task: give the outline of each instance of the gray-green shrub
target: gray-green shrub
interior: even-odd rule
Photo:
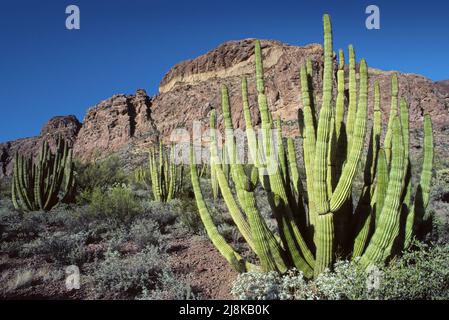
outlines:
[[[86,242],[89,235],[85,232],[81,232],[73,234],[61,231],[58,231],[53,233],[43,233],[36,239],[28,243],[24,244],[21,251],[21,255],[25,257],[29,257],[37,255],[44,255],[47,260],[66,265],[82,265],[87,259]]]
[[[139,219],[134,221],[130,228],[129,233],[130,240],[132,240],[139,248],[143,248],[149,245],[159,246],[162,240],[162,236],[159,230],[159,226],[157,222],[153,220],[149,219]]]
[[[142,300],[193,300],[198,298],[187,279],[178,277],[174,275],[173,271],[163,271],[159,278],[159,283],[156,289],[151,291],[145,288],[142,293],[137,299]]]
[[[449,245],[437,246],[430,248],[422,244],[417,244],[418,250],[407,252],[400,258],[390,261],[389,265],[364,271],[358,268],[357,263],[352,263],[345,261],[340,261],[335,264],[333,271],[328,270],[319,275],[315,280],[305,281],[302,274],[296,271],[290,271],[285,275],[281,275],[275,272],[265,273],[252,272],[239,275],[234,283],[231,293],[238,299],[260,300],[271,299],[323,299],[330,300],[351,299],[355,300],[364,299],[379,299],[383,300],[394,299],[414,300],[419,299],[449,299]]]
[[[118,251],[111,251],[107,252],[104,260],[93,266],[90,275],[93,288],[99,297],[104,298],[134,298],[144,293],[144,290],[150,292],[158,288],[160,284],[163,272],[170,271],[167,261],[167,257],[165,253],[161,252],[157,246],[149,246],[134,255],[128,256],[122,256]]]

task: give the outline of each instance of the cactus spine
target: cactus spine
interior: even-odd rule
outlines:
[[[62,202],[66,203],[72,200],[75,183],[73,158],[72,149],[68,147],[68,142],[58,137],[56,149],[54,155],[51,151],[47,140],[42,143],[40,154],[34,163],[32,159],[16,153],[14,162],[12,186],[12,201],[15,208],[22,211],[49,210]]]
[[[362,267],[385,262],[396,251],[399,242],[402,248],[408,245],[418,229],[428,203],[433,154],[432,128],[429,115],[424,118],[424,163],[421,178],[412,208],[408,210],[411,192],[408,153],[409,142],[408,113],[406,101],[402,99],[398,115],[398,85],[396,76],[392,77],[391,108],[386,137],[383,147],[380,141],[382,131],[379,83],[374,83],[374,119],[367,156],[364,165],[364,184],[357,204],[354,210],[352,202],[353,183],[357,168],[361,161],[367,129],[368,99],[368,68],[365,60],[361,59],[357,76],[354,47],[349,46],[349,100],[345,101],[345,81],[344,58],[341,49],[337,80],[337,96],[333,102],[333,56],[331,23],[328,15],[324,15],[324,62],[322,103],[318,118],[315,112],[312,79],[312,64],[309,59],[300,69],[302,108],[298,114],[299,129],[303,137],[303,154],[306,184],[302,184],[297,165],[294,142],[291,138],[287,139],[287,150],[285,150],[280,119],[276,121],[277,140],[272,137],[273,118],[269,110],[265,90],[261,47],[259,41],[255,41],[256,83],[258,108],[260,113],[262,138],[259,142],[254,132],[249,109],[246,78],[242,77],[242,99],[249,153],[254,162],[249,178],[242,166],[231,157],[230,168],[235,190],[235,197],[219,165],[216,169],[219,187],[232,217],[243,236],[259,259],[261,270],[282,272],[291,267],[296,267],[308,278],[316,276],[331,267],[337,255],[348,257],[361,257],[359,262]],[[238,271],[247,270],[245,261],[239,262],[240,257],[217,232],[201,192],[196,166],[191,164],[192,183],[199,210],[208,233],[216,246]],[[257,180],[266,191],[269,203],[278,225],[279,236],[269,229],[256,204],[255,188]],[[225,145],[228,151],[236,149],[227,86],[221,85],[222,109],[226,133]],[[214,133],[211,145],[212,164],[218,158]],[[216,128],[215,109],[211,114],[211,130]],[[407,215],[406,224],[401,218],[403,214]],[[258,174],[258,179],[253,179],[254,172]]]

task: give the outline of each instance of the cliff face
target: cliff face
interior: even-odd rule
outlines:
[[[157,139],[157,133],[156,128],[151,117],[151,100],[144,90],[140,89],[133,95],[127,95],[119,94],[101,102],[95,106],[89,109],[84,119],[82,127],[78,135],[74,148],[75,155],[84,160],[88,160],[116,152],[133,141],[139,140],[140,144],[149,144],[154,143]]]
[[[220,84],[225,83],[229,88],[234,125],[244,127],[240,87],[241,75],[248,77],[250,104],[252,109],[256,108],[256,100],[254,66],[254,48],[252,39],[246,40],[228,42],[198,58],[180,63],[169,71],[160,84],[160,94],[153,100],[153,113],[159,129],[164,137],[168,136],[173,128],[180,125],[190,128],[193,120],[202,120],[206,126],[209,109],[216,108],[220,111]],[[262,41],[266,90],[270,109],[284,121],[296,120],[297,110],[302,107],[299,82],[299,69],[308,57],[313,60],[315,72],[313,80],[317,95],[318,106],[321,98],[321,83],[323,69],[322,56],[322,47],[314,44],[302,47],[292,46],[274,41]],[[449,118],[448,110],[449,106],[447,84],[436,84],[423,76],[412,74],[399,74],[400,94],[406,98],[410,105],[411,127],[420,127],[425,111],[431,115],[436,127],[445,126]],[[374,81],[379,81],[381,87],[383,114],[387,119],[390,102],[390,77],[392,72],[369,68],[370,90]],[[371,90],[369,103],[371,114],[373,93]],[[294,135],[298,133],[293,127],[286,132]]]
[[[74,145],[75,154],[82,160],[90,160],[120,151],[124,152],[149,145],[157,141],[159,136],[167,142],[174,128],[191,129],[193,121],[201,121],[203,130],[208,129],[208,118],[210,110],[216,108],[221,115],[220,96],[220,86],[223,82],[229,87],[234,126],[244,128],[241,99],[241,76],[245,75],[248,79],[250,104],[255,126],[259,122],[256,99],[254,67],[254,50],[253,39],[226,42],[215,49],[195,59],[182,62],[174,66],[161,81],[158,95],[152,98],[148,97],[144,90],[137,90],[135,95],[119,94],[101,102],[88,110],[82,125],[73,116],[53,118],[43,129],[40,136],[0,144],[0,175],[9,174],[12,167],[11,160],[15,152],[35,153],[42,139],[52,139],[61,131]],[[298,135],[296,120],[298,108],[302,107],[299,82],[299,67],[310,57],[313,61],[315,71],[313,81],[317,94],[315,98],[319,107],[321,96],[321,82],[323,69],[321,45],[313,44],[302,47],[288,45],[275,41],[261,41],[264,62],[266,91],[270,109],[285,122],[285,133],[289,135]],[[445,145],[445,130],[449,129],[449,81],[434,82],[422,76],[413,74],[399,74],[400,94],[406,98],[410,105],[411,128],[420,129],[424,113],[429,113],[433,118],[437,143],[440,136]],[[380,82],[384,120],[388,117],[391,72],[374,69],[369,69],[370,89],[375,80]],[[373,94],[371,90],[369,98],[369,107],[372,114]],[[222,123],[222,116],[217,119]]]
[[[234,124],[240,128],[244,128],[241,99],[241,76],[245,75],[248,79],[250,104],[255,124],[259,121],[256,104],[254,47],[253,38],[244,40],[228,42],[198,58],[180,63],[172,68],[163,79],[159,87],[160,94],[156,96],[153,102],[153,115],[159,130],[164,138],[169,137],[171,130],[176,127],[185,127],[190,130],[194,120],[203,121],[205,130],[208,125],[208,117],[210,110],[214,108],[221,111],[220,100],[220,84],[225,83],[229,89],[233,120]],[[322,63],[321,56],[321,46],[312,44],[304,47],[294,47],[275,41],[261,41],[264,60],[266,91],[271,110],[278,114],[286,121],[294,119],[300,102],[299,87],[299,66],[309,57],[314,61],[318,70],[315,81],[318,82],[322,69],[317,67]],[[219,117],[219,123],[223,118]]]

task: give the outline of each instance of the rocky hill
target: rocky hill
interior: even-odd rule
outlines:
[[[96,157],[101,157],[118,151],[132,141],[138,140],[140,144],[150,144],[157,141],[158,133],[151,115],[152,110],[151,106],[152,102],[144,90],[138,89],[135,95],[129,95],[119,94],[101,102],[88,110],[83,122],[83,125],[79,133],[74,147],[74,151],[77,156],[84,160],[90,160]]]
[[[73,146],[76,140],[82,125],[75,116],[70,115],[68,116],[56,116],[50,119],[42,128],[39,136],[20,139],[3,143],[0,143],[0,177],[11,173],[13,168],[13,159],[16,152],[27,155],[36,154],[40,151],[41,144],[44,140],[48,141],[51,148],[54,149],[56,146],[56,142],[59,136],[60,136],[69,141],[69,145]]]
[[[240,84],[241,75],[247,75],[249,86],[250,104],[252,108],[256,107],[254,64],[254,48],[252,39],[228,42],[198,58],[175,65],[162,80],[159,88],[160,94],[153,99],[153,115],[161,133],[166,136],[178,125],[190,127],[193,120],[203,120],[206,124],[208,112],[212,107],[220,110],[220,97],[219,90],[221,82],[227,84],[230,89],[231,103],[233,110],[234,124],[240,127],[244,126],[242,111]],[[284,121],[295,120],[298,107],[301,107],[299,79],[299,68],[309,56],[314,62],[315,75],[313,80],[318,93],[317,99],[319,102],[323,67],[321,46],[314,44],[302,47],[288,45],[275,41],[262,41],[266,88],[270,109]],[[449,90],[441,84],[437,84],[422,76],[414,74],[399,74],[400,95],[405,96],[409,102],[412,126],[420,126],[424,112],[430,113],[436,126],[444,125],[449,118],[448,110],[449,106],[448,94]],[[392,72],[370,68],[369,73],[370,84],[379,80],[382,96],[382,105],[388,112],[389,108],[390,78]],[[370,107],[372,112],[372,92],[370,92]],[[389,113],[384,112],[385,119]]]
[[[197,58],[179,63],[172,68],[161,81],[158,94],[154,97],[148,97],[144,90],[137,90],[135,95],[119,94],[101,102],[88,110],[82,125],[74,116],[53,118],[43,128],[40,136],[0,144],[0,176],[11,173],[11,161],[15,152],[35,153],[42,138],[51,140],[60,133],[73,142],[76,155],[83,160],[89,160],[134,147],[146,146],[155,142],[159,136],[164,140],[169,140],[172,130],[176,128],[191,129],[194,120],[203,122],[203,131],[208,128],[208,116],[211,109],[215,108],[221,111],[219,90],[220,84],[225,83],[230,88],[231,103],[234,124],[239,127],[244,127],[241,101],[240,80],[242,75],[248,76],[250,103],[255,126],[259,121],[257,113],[255,89],[253,38],[237,41],[230,41]],[[285,130],[288,135],[297,135],[296,117],[297,109],[301,107],[299,80],[299,67],[308,57],[313,60],[315,71],[313,79],[315,88],[320,90],[323,67],[321,45],[313,44],[302,47],[288,45],[277,41],[262,41],[262,50],[264,63],[267,93],[270,109],[286,123]],[[414,74],[399,74],[400,92],[409,101],[412,128],[421,128],[421,123],[424,113],[430,113],[434,122],[436,135],[444,138],[449,127],[449,81],[434,82],[422,76]],[[370,68],[369,73],[370,82],[380,81],[384,117],[388,115],[391,71],[384,71]],[[370,92],[369,105],[372,111],[372,92]],[[319,90],[315,100],[320,101],[321,92]]]

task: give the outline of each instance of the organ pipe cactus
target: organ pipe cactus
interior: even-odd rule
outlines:
[[[162,143],[160,143],[158,152],[155,148],[150,149],[149,153],[148,170],[143,173],[139,173],[141,181],[145,181],[146,178],[151,183],[154,200],[161,202],[167,202],[175,198],[180,193],[183,180],[183,166],[176,165],[174,158],[174,148],[172,147],[167,150],[164,147]]]
[[[44,141],[41,147],[41,151],[39,156],[33,164],[33,159],[16,153],[14,162],[12,186],[12,201],[15,208],[19,210],[28,211],[43,210],[48,211],[61,202],[69,202],[72,198],[75,184],[74,169],[72,150],[68,145],[67,141],[60,138],[57,141],[57,145],[55,153],[51,152],[48,142]]]
[[[392,76],[391,107],[385,141],[381,143],[382,121],[379,83],[374,84],[374,96],[373,125],[369,134],[369,143],[365,161],[362,160],[367,131],[368,103],[368,69],[366,61],[361,59],[357,66],[354,48],[349,45],[349,59],[348,76],[345,72],[343,53],[340,49],[335,95],[333,85],[334,70],[331,25],[329,16],[324,14],[324,65],[322,94],[320,112],[316,113],[312,78],[313,74],[312,62],[307,59],[300,69],[300,78],[302,109],[299,113],[299,128],[302,135],[302,149],[305,177],[300,177],[296,157],[294,140],[289,137],[285,151],[280,118],[276,122],[277,129],[273,130],[273,120],[265,93],[261,47],[259,41],[255,41],[256,83],[258,108],[260,113],[262,137],[260,141],[256,138],[249,109],[246,78],[242,77],[242,100],[249,154],[253,162],[250,178],[235,157],[229,157],[231,175],[235,191],[231,192],[231,186],[218,162],[218,152],[216,138],[216,111],[211,111],[211,160],[223,198],[236,225],[251,249],[259,259],[261,270],[283,272],[292,267],[300,269],[308,279],[331,267],[337,255],[356,259],[363,268],[382,263],[405,247],[409,246],[418,229],[428,203],[433,156],[432,124],[428,114],[424,119],[424,160],[421,178],[412,204],[410,177],[408,107],[405,99],[401,99],[398,113],[398,80],[396,75]],[[231,247],[218,232],[203,197],[195,164],[191,163],[192,183],[200,214],[207,232],[218,249],[239,272],[254,268]],[[229,156],[236,149],[227,86],[221,86],[223,120],[225,127],[225,146]],[[269,228],[257,205],[256,191],[258,180],[265,191],[278,227],[276,232]],[[363,168],[363,186],[361,191],[352,189],[359,165]],[[349,97],[345,97],[345,83],[348,79]],[[353,205],[353,197],[359,200]],[[254,171],[258,177],[253,179]]]
[[[149,186],[151,185],[151,180],[149,172],[146,167],[140,167],[136,169],[134,173],[134,180],[139,183]]]

